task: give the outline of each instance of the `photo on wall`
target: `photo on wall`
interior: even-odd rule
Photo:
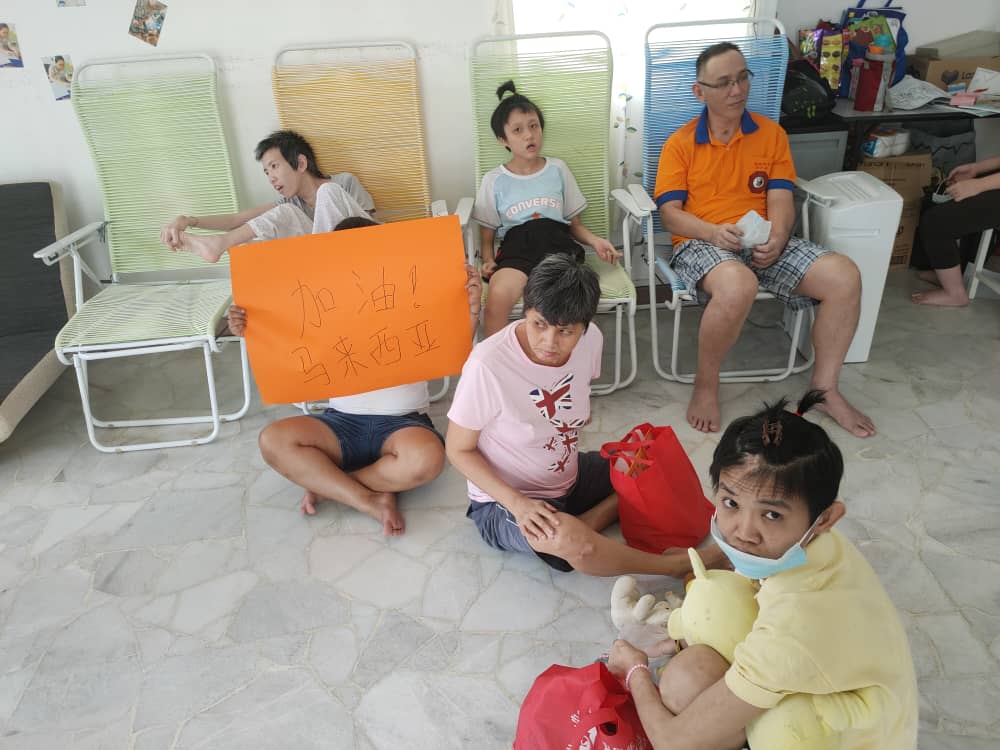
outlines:
[[[47,77],[55,97],[57,101],[70,99],[70,90],[73,73],[73,66],[68,55],[57,55],[42,58]]]
[[[164,21],[167,8],[166,4],[153,0],[136,0],[132,18],[129,30],[129,34],[153,46],[157,45]]]
[[[4,67],[13,68],[23,68],[23,61],[17,38],[13,24],[0,21],[0,68]]]

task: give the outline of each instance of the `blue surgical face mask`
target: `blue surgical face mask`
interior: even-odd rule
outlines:
[[[710,532],[712,537],[733,565],[736,572],[748,578],[757,580],[767,578],[782,572],[796,568],[807,562],[807,555],[803,545],[812,532],[815,521],[807,530],[801,539],[787,550],[781,557],[774,559],[756,556],[739,550],[733,547],[725,541],[718,527],[715,514],[713,515],[710,526]]]

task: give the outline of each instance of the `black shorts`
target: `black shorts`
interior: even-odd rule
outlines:
[[[497,269],[506,268],[513,268],[529,275],[542,259],[548,255],[556,253],[564,253],[572,256],[581,264],[584,260],[584,248],[571,236],[569,225],[552,219],[538,218],[514,227],[507,231],[496,254]]]

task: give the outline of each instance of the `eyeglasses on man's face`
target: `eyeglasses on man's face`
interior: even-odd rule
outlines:
[[[753,76],[753,72],[749,70],[744,70],[733,78],[724,78],[714,83],[710,83],[702,81],[696,81],[700,85],[712,89],[727,90],[734,86],[743,87],[748,86]]]

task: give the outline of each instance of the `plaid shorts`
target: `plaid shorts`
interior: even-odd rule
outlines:
[[[699,303],[705,304],[709,296],[697,285],[717,265],[726,261],[740,261],[754,272],[762,289],[772,293],[782,302],[792,310],[806,309],[817,304],[817,300],[810,297],[794,294],[793,290],[798,286],[811,266],[816,260],[832,251],[801,238],[791,237],[775,263],[763,269],[751,267],[752,249],[745,249],[739,254],[721,249],[703,240],[690,239],[675,246],[670,265],[690,290],[697,290]]]

